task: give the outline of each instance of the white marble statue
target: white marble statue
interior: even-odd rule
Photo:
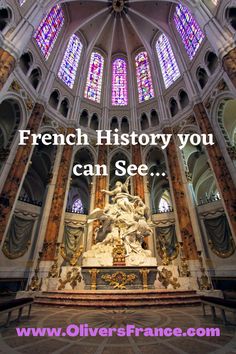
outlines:
[[[131,195],[128,190],[128,188],[130,177],[124,183],[117,181],[115,187],[112,191],[102,190],[102,192],[112,197],[112,203],[107,205],[103,210],[98,208],[93,211],[88,217],[88,224],[98,219],[101,225],[96,231],[96,245],[92,246],[92,249],[84,253],[83,258],[83,265],[86,266],[90,265],[94,266],[98,265],[103,266],[112,266],[113,263],[112,254],[114,246],[119,242],[124,245],[126,253],[126,265],[156,265],[156,261],[155,258],[151,257],[151,251],[145,250],[142,246],[144,238],[152,235],[152,230],[148,224],[149,214],[149,210],[143,202],[140,197]]]

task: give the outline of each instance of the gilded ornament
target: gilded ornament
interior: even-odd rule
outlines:
[[[89,271],[89,272],[91,276],[91,290],[96,290],[97,286],[97,275],[101,272],[95,268],[93,268],[93,269]]]
[[[119,240],[115,246],[113,250],[112,257],[113,255],[113,265],[116,266],[121,266],[121,265],[125,266],[125,248],[123,244]]]
[[[135,274],[127,274],[121,271],[119,271],[112,274],[103,274],[101,278],[106,282],[110,284],[108,285],[112,287],[115,289],[123,290],[126,289],[126,285],[129,283],[134,283],[137,277]]]
[[[28,111],[31,111],[33,109],[34,105],[33,101],[28,97],[25,101],[26,107]]]
[[[212,241],[210,240],[209,239],[208,243],[213,253],[215,253],[218,257],[223,258],[228,258],[234,254],[236,247],[235,248],[235,243],[232,237],[231,237],[230,241],[230,245],[228,250],[226,251],[221,251],[216,249]]]
[[[20,84],[15,80],[13,80],[12,85],[11,83],[10,90],[11,90],[18,93],[22,88]]]
[[[59,284],[58,290],[64,290],[66,285],[67,284],[69,283],[73,290],[74,290],[77,285],[82,281],[82,277],[79,270],[76,268],[74,268],[66,274],[66,278],[64,280],[60,279],[59,280],[60,286]]]
[[[163,270],[159,271],[159,275],[158,279],[166,289],[167,289],[169,285],[172,285],[174,289],[176,289],[180,287],[180,283],[179,285],[177,278],[175,277],[172,278],[173,275],[171,271],[170,272],[167,268],[163,268],[161,269]]]
[[[148,275],[150,271],[151,270],[146,269],[142,269],[141,271],[140,269],[140,273],[142,276],[143,290],[148,290]]]
[[[25,250],[18,251],[20,252],[13,253],[9,251],[9,241],[7,240],[6,239],[3,245],[2,250],[3,253],[7,258],[12,260],[15,259],[22,257],[28,250],[30,245],[31,245],[31,241],[29,241],[24,249]]]

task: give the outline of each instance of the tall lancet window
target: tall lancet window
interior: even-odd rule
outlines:
[[[113,69],[112,90],[112,105],[115,106],[126,106],[128,103],[127,81],[127,65],[125,60],[123,59],[116,59],[113,63]]]
[[[200,45],[205,37],[205,36],[201,29],[199,25],[190,12],[187,7],[186,7],[181,4],[176,5],[176,10],[174,16],[174,20],[176,27],[176,28],[179,33],[188,55],[191,61],[193,59],[200,46]]]
[[[161,34],[156,43],[156,48],[159,60],[162,73],[165,86],[166,89],[172,85],[180,76],[180,73],[179,68],[177,63],[170,43],[168,39],[165,34]]]
[[[27,1],[25,0],[19,0],[20,7],[21,6]]]
[[[34,34],[34,37],[37,43],[37,44],[46,60],[48,59],[62,27],[64,22],[64,16],[63,11],[60,5],[55,5],[50,11],[47,15],[41,22],[38,28]]]
[[[150,99],[154,97],[154,92],[151,74],[149,62],[147,53],[145,52],[141,52],[135,57],[136,71],[138,89],[139,101],[141,103]]]
[[[99,53],[97,52],[93,52],[91,56],[89,67],[84,97],[95,102],[100,103],[101,99],[102,84],[103,80],[104,60],[103,56]]]
[[[79,63],[83,46],[78,36],[74,34],[71,37],[64,56],[60,69],[58,73],[58,77],[70,88],[73,89],[74,84]]]

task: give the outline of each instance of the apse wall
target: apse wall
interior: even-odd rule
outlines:
[[[230,75],[226,72],[223,59],[235,46],[235,24],[231,9],[235,9],[235,1],[219,2],[217,6],[211,1],[197,2],[183,1],[189,8],[205,35],[195,56],[190,60],[173,20],[177,4],[168,2],[162,7],[166,17],[163,23],[155,22],[145,13],[142,18],[130,11],[124,16],[133,16],[129,23],[99,7],[98,13],[90,18],[80,18],[81,27],[71,15],[71,10],[67,2],[63,3],[64,23],[49,57],[46,61],[32,35],[54,4],[50,1],[33,5],[26,1],[20,6],[17,1],[6,0],[2,8],[9,8],[9,19],[0,36],[2,45],[17,57],[15,67],[1,91],[0,110],[2,114],[1,137],[1,156],[0,185],[4,187],[18,148],[17,130],[26,128],[36,101],[45,106],[45,112],[39,132],[66,132],[68,127],[80,128],[90,136],[91,146],[87,148],[74,148],[68,166],[68,176],[64,185],[63,205],[60,218],[57,242],[63,242],[65,235],[65,225],[71,229],[83,228],[80,244],[89,249],[94,240],[86,236],[94,230],[87,230],[86,215],[97,206],[98,181],[96,177],[76,179],[72,174],[73,163],[81,161],[96,163],[104,160],[109,167],[109,177],[102,182],[107,189],[115,183],[111,173],[115,160],[121,157],[132,163],[138,153],[131,148],[110,148],[102,152],[94,144],[96,129],[112,129],[116,127],[126,132],[163,133],[168,126],[175,133],[201,133],[193,108],[202,101],[232,179],[236,181],[235,160],[235,120],[233,116],[236,91]],[[2,256],[0,262],[0,278],[4,280],[13,278],[24,287],[34,270],[38,254],[51,240],[45,240],[57,181],[60,171],[63,148],[45,149],[32,150],[24,174],[20,181],[13,208],[2,239]],[[203,252],[205,265],[213,281],[218,286],[225,287],[229,278],[234,278],[236,256],[234,251],[236,238],[234,226],[219,188],[218,179],[206,148],[200,145],[196,147],[188,146],[177,155],[194,233],[197,249]],[[138,151],[140,163],[147,163],[153,170],[160,168],[162,175],[154,179],[146,177],[142,180],[145,203],[151,208],[154,231],[176,225],[176,240],[182,240],[177,201],[173,183],[170,156],[159,148],[146,147]],[[71,90],[57,75],[69,41],[73,32],[77,34],[83,46],[74,85]],[[164,31],[169,40],[180,72],[179,77],[166,89],[156,48],[156,43]],[[92,51],[104,56],[103,81],[100,104],[85,98],[84,94]],[[127,62],[128,106],[112,106],[112,64],[116,58],[122,58]],[[147,52],[154,93],[154,98],[139,103],[136,75],[135,58],[142,51]],[[209,229],[212,220],[221,218],[225,224],[228,234],[226,251],[221,251],[214,242],[209,244]],[[8,235],[15,217],[25,221],[20,225],[30,225],[28,234],[23,232],[22,245],[10,256]],[[134,51],[130,43],[125,43],[126,51],[112,51],[119,48],[116,29],[126,34],[129,29],[136,33],[137,47]],[[147,245],[161,263],[159,239],[156,235]],[[179,253],[174,251],[173,264],[180,262]],[[111,47],[105,50],[103,39],[107,37]],[[87,29],[91,20],[96,28],[91,32]],[[132,193],[137,192],[136,181],[132,181]],[[143,20],[146,25],[139,29]],[[109,33],[108,28],[114,29]]]

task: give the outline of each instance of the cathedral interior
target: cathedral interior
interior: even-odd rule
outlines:
[[[186,317],[197,316],[198,295],[206,293],[235,298],[236,288],[236,13],[236,0],[183,0],[179,1],[105,0],[58,1],[4,0],[0,2],[0,242],[0,294],[2,299],[30,292],[38,305],[55,315],[55,306],[65,302],[66,291],[73,295],[84,291],[84,307],[88,305],[86,295],[95,307],[104,306],[105,300],[93,297],[89,292],[100,294],[106,288],[112,301],[112,275],[117,274],[116,284],[122,297],[122,283],[126,292],[150,290],[150,297],[168,290],[183,291],[182,302],[193,306]],[[111,197],[102,190],[112,191],[119,181],[124,185],[128,176],[118,177],[115,173],[116,163],[121,160],[135,165],[147,164],[150,173],[146,176],[136,175],[130,178],[127,195],[138,196],[151,212],[147,222],[153,232],[141,240],[141,249],[151,254],[152,264],[131,264],[132,271],[121,257],[113,268],[107,264],[102,271],[95,263],[83,263],[87,253],[97,245],[96,235],[100,221],[87,222],[92,210],[102,209],[111,202]],[[173,138],[165,150],[160,145],[96,146],[96,130],[123,133],[172,134]],[[35,147],[29,141],[23,146],[19,146],[19,130],[26,130],[36,134],[72,134],[78,128],[89,137],[89,146],[63,145],[46,145],[39,141]],[[77,176],[72,172],[75,164],[86,165],[107,165],[108,176]],[[177,134],[195,135],[194,143],[188,141],[181,151],[178,147]],[[139,351],[133,343],[124,353],[155,353],[154,344],[153,349]],[[195,137],[214,136],[214,145],[208,145]],[[135,300],[129,299],[131,307],[142,303],[142,292]],[[124,251],[119,243],[115,247],[118,256]],[[147,296],[144,301],[147,307],[154,299]],[[174,345],[170,345],[164,352],[174,353]],[[179,302],[177,296],[170,303],[177,306]],[[202,351],[220,350],[220,345]],[[4,341],[5,353],[11,342]],[[73,311],[68,307],[65,311],[72,317]],[[38,306],[35,311],[36,321],[40,311]],[[235,352],[235,347],[229,347],[228,353]],[[61,290],[65,292],[62,298],[58,296]],[[157,316],[164,316],[164,312],[158,312]],[[104,324],[107,313],[103,311]],[[92,343],[90,354],[95,350]]]

